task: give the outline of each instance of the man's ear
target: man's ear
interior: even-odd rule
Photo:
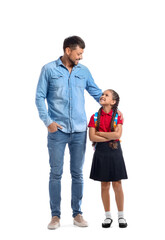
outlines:
[[[65,52],[68,56],[71,52],[71,49],[68,47],[66,49],[65,47]]]

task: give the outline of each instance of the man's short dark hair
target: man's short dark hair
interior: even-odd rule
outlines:
[[[72,49],[73,50],[78,46],[83,49],[85,48],[85,43],[80,37],[76,36],[72,36],[67,38],[64,40],[63,47],[64,52],[67,47],[68,47]]]

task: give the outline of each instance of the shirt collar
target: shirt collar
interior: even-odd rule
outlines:
[[[62,63],[61,58],[63,56],[60,56],[57,60],[56,62],[57,66],[61,66],[59,65],[64,66],[66,66]]]
[[[66,66],[62,63],[61,58],[63,56],[60,56],[57,60],[56,62],[57,66],[64,66],[66,69]],[[78,62],[78,65],[76,65],[72,68],[81,68],[81,66]]]
[[[105,113],[102,108],[101,113],[102,117],[103,116],[107,115],[112,116],[113,111],[112,109],[109,113]]]

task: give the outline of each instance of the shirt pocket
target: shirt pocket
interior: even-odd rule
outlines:
[[[50,80],[49,84],[50,88],[50,90],[55,90],[59,88],[64,87],[64,79],[62,74],[60,75],[53,75]]]
[[[86,81],[85,76],[81,75],[75,75],[75,86],[81,88],[85,88],[86,86]]]

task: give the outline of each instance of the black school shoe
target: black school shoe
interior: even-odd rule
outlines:
[[[126,220],[124,218],[120,218],[117,220],[124,219],[125,221],[125,223],[119,223],[119,228],[125,228],[129,225],[126,223]]]
[[[111,225],[113,221],[111,218],[107,218],[104,220],[109,219],[110,221],[110,223],[102,223],[102,227],[105,228],[109,228]]]

